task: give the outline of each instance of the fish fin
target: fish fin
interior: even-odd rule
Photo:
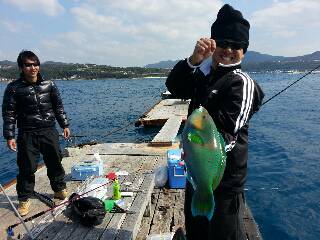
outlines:
[[[193,216],[206,216],[209,221],[210,221],[213,215],[215,206],[213,192],[211,191],[207,191],[195,190],[195,191],[192,198],[191,207],[191,211]]]
[[[194,191],[196,189],[196,185],[192,177],[193,176],[190,176],[187,172],[187,176],[186,174],[188,180],[191,184],[193,188]]]

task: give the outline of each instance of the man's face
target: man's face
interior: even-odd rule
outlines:
[[[244,56],[243,49],[234,49],[231,47],[219,47],[218,44],[215,51],[213,54],[213,60],[216,65],[217,65],[220,63],[226,65],[228,65],[238,63],[242,60]]]
[[[30,81],[35,82],[37,79],[37,75],[39,71],[40,67],[38,62],[34,60],[28,59],[26,59],[23,65],[22,69],[21,69],[24,74],[25,78]]]

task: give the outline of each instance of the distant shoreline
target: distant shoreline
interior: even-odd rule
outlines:
[[[72,81],[91,80],[95,81],[104,80],[121,80],[126,79],[126,80],[130,79],[134,80],[139,79],[165,79],[168,77],[166,76],[154,76],[150,75],[152,76],[144,76],[126,77],[126,76],[114,78],[114,77],[107,78],[109,77],[95,78],[82,78],[84,77],[78,78],[74,78],[76,77],[70,78],[66,78],[50,79],[48,80],[59,81]],[[266,70],[264,71],[248,71],[248,73],[255,74],[278,73],[299,74],[301,74],[309,72],[312,70],[297,71],[299,70]],[[9,83],[17,79],[18,77],[14,79],[0,78],[0,83]],[[316,70],[311,73],[315,74],[319,74],[320,70]]]
[[[50,79],[47,80],[58,81],[73,81],[90,80],[94,81],[105,80],[121,80],[126,79],[126,80],[130,79],[134,80],[139,79],[165,79],[168,77],[166,76],[143,76],[139,77],[130,77],[112,78],[68,78]],[[9,83],[17,79],[18,79],[18,77],[14,79],[12,79],[0,78],[0,83]]]

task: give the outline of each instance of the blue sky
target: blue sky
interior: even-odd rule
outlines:
[[[192,53],[195,42],[201,37],[210,37],[210,25],[215,19],[218,11],[226,2],[241,11],[251,24],[249,50],[273,55],[290,56],[297,56],[311,53],[320,50],[320,0],[267,0],[263,1],[253,0],[222,1],[216,0],[93,0],[0,0],[0,61],[5,59],[14,61],[21,49],[29,49],[37,53],[42,61],[57,61],[77,63],[88,63],[105,64],[115,66],[142,66],[164,60],[173,60],[185,58]]]

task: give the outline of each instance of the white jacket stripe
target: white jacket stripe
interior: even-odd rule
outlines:
[[[253,100],[254,90],[254,85],[253,80],[249,77],[247,73],[241,72],[241,74],[243,74],[248,80],[249,78],[250,83],[249,86],[250,86],[248,90],[250,98],[248,98],[249,104],[247,110],[245,114],[246,118],[244,119],[244,123],[242,124],[245,124],[247,122],[251,108]]]
[[[242,100],[240,113],[236,121],[235,130],[234,128],[234,133],[237,133],[241,127],[245,124],[248,119],[249,113],[251,108],[254,90],[254,85],[253,81],[248,75],[244,73],[240,70],[235,70],[234,73],[238,75],[242,78],[243,82],[243,96]]]
[[[228,152],[232,150],[236,143],[236,141],[231,141],[229,144],[225,145],[225,151]]]

